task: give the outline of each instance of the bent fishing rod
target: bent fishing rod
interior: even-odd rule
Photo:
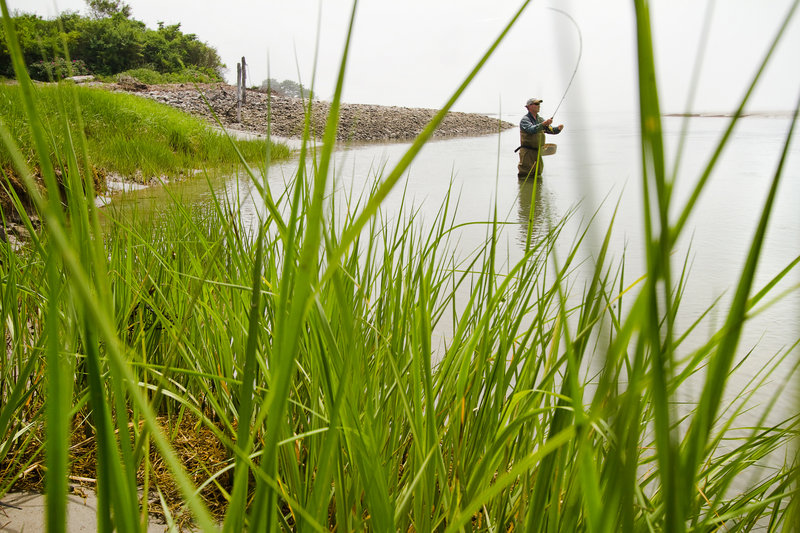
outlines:
[[[579,42],[579,52],[576,64],[566,88],[562,96],[551,117],[552,120],[563,102],[572,84],[579,67],[582,55],[582,33],[577,23],[571,15],[560,9],[547,6],[547,9],[560,13],[569,19],[577,31]]]

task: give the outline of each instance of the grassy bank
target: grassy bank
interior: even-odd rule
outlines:
[[[73,153],[82,161],[84,152],[102,187],[102,176],[114,174],[136,181],[146,181],[156,177],[172,178],[197,169],[232,168],[240,163],[240,155],[254,166],[262,166],[266,158],[266,141],[237,141],[236,147],[225,141],[224,135],[204,122],[168,106],[133,95],[64,83],[60,84],[39,84],[34,87],[37,127],[51,139],[50,161],[55,168],[66,168]],[[42,174],[20,85],[3,83],[0,87],[0,114],[10,137],[17,141],[22,156],[37,176]],[[9,150],[0,149],[0,168],[18,179]],[[270,144],[271,159],[281,159],[289,156],[289,149],[283,145]]]
[[[203,209],[180,204],[150,217],[137,212],[109,213],[110,229],[101,232],[95,205],[82,199],[86,177],[73,165],[66,168],[67,209],[54,194],[43,198],[30,179],[25,182],[42,220],[42,230],[22,256],[0,242],[0,328],[7,344],[0,370],[0,494],[43,475],[50,531],[64,531],[69,474],[93,478],[98,492],[98,531],[142,531],[147,508],[138,491],[157,493],[162,511],[172,521],[180,501],[201,530],[248,531],[748,531],[757,526],[790,530],[797,521],[797,416],[767,422],[768,404],[762,417],[741,422],[754,391],[769,385],[773,403],[796,376],[774,371],[797,351],[767,354],[762,372],[729,402],[722,401],[737,363],[739,335],[750,314],[772,297],[771,288],[796,266],[799,257],[765,287],[754,286],[754,274],[782,167],[771,173],[772,188],[723,323],[697,349],[685,350],[685,332],[676,330],[685,272],[672,270],[674,246],[715,163],[712,159],[686,205],[674,205],[665,162],[646,3],[637,1],[645,223],[646,272],[636,283],[625,277],[624,265],[611,261],[608,238],[595,248],[593,271],[569,300],[587,231],[566,255],[555,253],[561,225],[529,242],[523,259],[499,271],[503,224],[487,219],[485,245],[465,259],[453,254],[455,203],[444,198],[439,216],[420,225],[411,211],[384,217],[380,206],[486,59],[491,49],[395,167],[384,171],[366,194],[340,203],[330,172],[342,86],[337,87],[321,148],[300,151],[298,173],[286,189],[272,190],[263,172],[247,169],[240,175],[258,190],[266,209],[255,229],[242,223],[235,199],[216,197]],[[45,185],[56,188],[55,171],[47,164],[54,143],[39,115],[38,93],[20,74],[21,99]],[[12,136],[0,129],[19,176],[30,174]],[[437,352],[433,332],[444,321],[454,325],[445,347]],[[69,130],[71,106],[47,117],[56,129]],[[690,405],[681,392],[690,381],[702,385]],[[79,160],[73,142],[66,153]]]

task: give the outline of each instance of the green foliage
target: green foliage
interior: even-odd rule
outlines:
[[[180,71],[163,73],[147,68],[138,68],[125,71],[116,75],[108,77],[99,77],[102,79],[110,81],[121,81],[127,78],[131,78],[148,85],[159,84],[192,83],[214,83],[219,81],[218,76],[213,72],[199,68],[186,68]]]
[[[63,55],[64,42],[74,43],[75,35],[68,30],[63,32],[59,29],[59,25],[32,14],[22,14],[12,18],[21,49],[23,59],[26,65],[31,65],[38,61],[48,61]],[[5,31],[0,26],[0,75],[10,78],[15,77],[11,62],[10,52]],[[70,20],[71,15],[61,15],[66,22]]]
[[[215,49],[199,40],[195,34],[186,34],[180,31],[180,24],[168,25],[160,23],[156,30],[148,29],[144,23],[130,18],[124,8],[111,8],[102,17],[83,17],[76,13],[67,12],[50,21],[33,14],[18,14],[12,18],[17,32],[25,63],[29,68],[38,62],[46,63],[67,56],[72,60],[82,60],[91,74],[108,76],[132,69],[147,68],[163,73],[176,73],[194,69],[217,81],[221,80],[224,67]],[[14,78],[5,32],[0,27],[0,75]]]
[[[71,55],[84,59],[92,72],[106,75],[115,73],[145,63],[143,40],[146,30],[144,24],[118,14],[112,17],[89,21],[85,25]]]
[[[49,61],[37,61],[29,66],[29,72],[32,79],[43,81],[49,81],[60,80],[70,76],[76,76],[89,74],[89,70],[82,60],[75,60],[69,61],[63,58],[57,57],[53,60]]]
[[[96,18],[101,18],[115,15],[119,13],[126,17],[129,17],[131,13],[131,6],[119,0],[85,0],[92,14]]]

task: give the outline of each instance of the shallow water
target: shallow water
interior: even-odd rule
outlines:
[[[529,210],[534,203],[534,233],[542,232],[575,209],[558,247],[564,257],[577,234],[594,215],[588,245],[583,249],[589,258],[598,248],[616,210],[610,251],[618,261],[625,255],[625,282],[632,282],[644,272],[641,160],[637,117],[597,113],[591,117],[562,115],[555,120],[566,124],[563,134],[547,138],[558,145],[557,154],[545,158],[545,175],[533,198],[531,184],[520,184],[516,178],[518,131],[513,129],[491,136],[432,141],[426,146],[383,206],[386,214],[397,214],[403,201],[420,209],[421,218],[433,219],[450,186],[458,196],[457,222],[490,221],[496,208],[499,219],[508,221],[504,237],[509,265],[520,258],[524,250]],[[677,273],[688,260],[689,274],[677,326],[680,331],[690,326],[715,299],[721,297],[719,311],[712,311],[681,349],[684,354],[709,338],[711,329],[721,326],[728,300],[732,297],[773,176],[777,169],[790,122],[789,117],[746,117],[740,121],[682,235],[672,259]],[[791,288],[791,292],[759,314],[748,324],[740,343],[741,354],[754,351],[731,382],[731,389],[738,392],[773,356],[791,348],[800,336],[800,269],[795,269],[773,294],[777,295]],[[800,143],[795,135],[789,151],[757,272],[756,291],[800,253]],[[675,154],[682,139],[684,145],[676,182],[673,205],[681,208],[709,160],[730,119],[709,117],[690,119],[686,135],[682,133],[686,119],[666,116],[663,120],[669,174],[674,171]],[[390,169],[408,149],[410,142],[343,147],[335,154],[335,171],[340,189],[361,192],[386,168]],[[460,245],[466,254],[485,242],[485,228],[474,224],[460,232]],[[296,162],[287,162],[270,168],[270,184],[276,192],[295,174]],[[232,179],[224,187],[246,198],[252,192],[245,179]],[[795,413],[798,402],[796,395],[788,394],[780,398],[778,413]],[[243,205],[244,216],[254,221],[263,209],[257,201]],[[797,362],[797,349],[782,366],[787,371]],[[766,402],[772,387],[754,401]],[[504,116],[505,121],[518,122],[519,116]]]

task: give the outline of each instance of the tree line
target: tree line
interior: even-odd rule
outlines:
[[[314,99],[315,97],[314,92],[300,83],[287,79],[282,81],[272,78],[263,81],[260,87],[260,89],[264,91],[268,90],[275,93],[285,96],[307,99],[309,98]]]
[[[195,73],[213,81],[221,81],[225,67],[215,48],[199,40],[195,34],[182,33],[180,24],[166,25],[160,21],[157,29],[150,29],[142,22],[131,18],[131,8],[120,0],[86,0],[89,10],[87,17],[75,12],[65,12],[53,19],[46,19],[34,14],[15,12],[12,17],[26,64],[32,79],[46,80],[73,75],[89,74],[109,76],[135,69],[148,69],[162,74],[179,73]],[[5,30],[0,25],[0,76],[14,77]]]

